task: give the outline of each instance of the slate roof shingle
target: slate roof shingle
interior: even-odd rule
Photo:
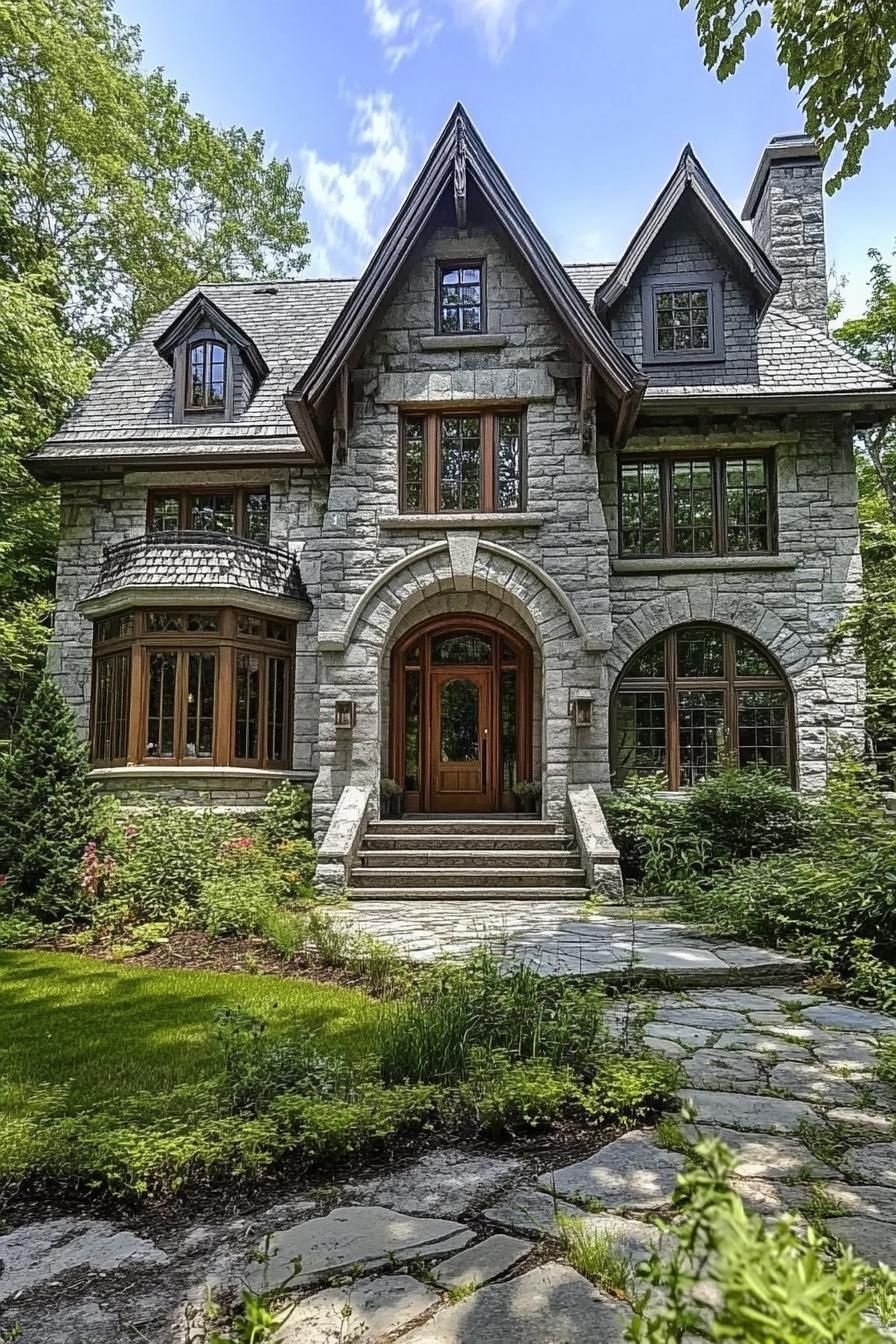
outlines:
[[[312,359],[355,286],[353,279],[315,279],[269,283],[208,284],[191,290],[151,321],[132,344],[109,359],[96,374],[87,395],[60,429],[34,457],[44,459],[133,457],[143,451],[155,457],[237,452],[241,455],[288,455],[296,452],[296,431],[282,400]],[[169,417],[174,390],[170,366],[157,354],[153,343],[201,289],[251,336],[271,370],[246,409],[234,423],[172,424]],[[749,384],[648,386],[646,401],[692,397],[782,396],[806,394],[896,392],[896,381],[864,364],[798,314],[773,303],[758,331],[758,382]],[[598,287],[614,269],[612,263],[570,263],[565,269],[590,304]]]

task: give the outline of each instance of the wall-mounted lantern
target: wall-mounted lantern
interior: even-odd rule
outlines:
[[[593,721],[593,708],[594,700],[592,695],[580,693],[575,693],[570,696],[568,713],[573,720],[576,728],[591,728]]]
[[[345,701],[335,701],[334,724],[336,729],[350,729],[354,728],[356,721],[356,705],[354,701],[347,700]]]

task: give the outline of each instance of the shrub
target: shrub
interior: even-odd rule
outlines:
[[[355,1075],[344,1061],[318,1052],[309,1038],[271,1032],[265,1020],[242,1009],[224,1008],[216,1013],[216,1033],[222,1049],[224,1068],[222,1090],[228,1110],[232,1113],[260,1114],[279,1096],[285,1093],[322,1098],[350,1094]]]
[[[681,804],[661,797],[659,792],[665,788],[665,778],[660,775],[645,777],[632,775],[628,777],[622,787],[613,793],[600,799],[613,840],[620,852],[620,860],[626,877],[637,878],[642,877],[647,853],[647,834],[653,830],[674,822],[681,809]]]
[[[554,1121],[578,1095],[578,1085],[572,1070],[566,1066],[558,1066],[545,1059],[511,1060],[502,1052],[475,1049],[470,1052],[467,1068],[468,1077],[458,1088],[458,1099],[463,1112],[474,1121],[478,1129],[492,1137],[512,1136],[521,1130],[537,1130]]]
[[[264,807],[257,822],[257,830],[271,847],[292,840],[311,840],[311,798],[305,788],[284,781],[268,793]]]
[[[308,919],[306,915],[281,906],[268,906],[259,912],[257,931],[282,957],[291,960],[306,947],[309,938]]]
[[[699,782],[690,793],[685,804],[690,829],[702,837],[708,845],[713,861],[721,862],[790,851],[805,840],[810,832],[810,810],[779,773],[762,769],[739,769],[730,765]]]
[[[13,912],[8,914],[0,914],[0,948],[23,948],[29,946],[46,933],[46,927],[32,916]]]
[[[248,874],[237,873],[210,878],[203,883],[197,903],[197,917],[207,933],[213,937],[230,936],[247,936],[259,932],[265,915],[276,905],[277,887],[266,874]]]
[[[0,870],[6,878],[3,893],[6,908],[24,911],[44,921],[83,918],[84,901],[78,885],[78,866],[81,854],[92,835],[95,797],[88,780],[87,748],[78,739],[73,714],[55,684],[45,677],[38,685],[12,749],[0,767]]]
[[[307,839],[282,840],[274,849],[273,857],[276,864],[285,898],[290,899],[313,896],[311,889],[316,867],[317,857],[314,845]]]
[[[140,814],[132,815],[123,827],[124,843],[122,855],[104,879],[104,907],[96,912],[99,922],[142,922],[166,920],[173,924],[190,923],[205,882],[221,873],[225,867],[236,873],[244,863],[239,848],[225,850],[224,845],[238,840],[235,822],[230,818],[207,811],[198,812],[160,802]]]
[[[649,1287],[639,1298],[625,1337],[634,1344],[679,1344],[691,1338],[729,1340],[749,1344],[872,1344],[884,1338],[864,1317],[876,1303],[874,1289],[883,1277],[892,1284],[892,1272],[866,1266],[848,1251],[832,1259],[827,1241],[811,1227],[801,1229],[788,1217],[768,1226],[757,1216],[747,1214],[739,1197],[729,1188],[734,1156],[717,1141],[700,1140],[679,1179],[672,1205],[677,1215],[673,1225],[661,1225],[669,1235],[667,1246],[636,1272]]]
[[[640,1056],[610,1055],[602,1058],[588,1086],[582,1090],[580,1099],[587,1116],[601,1124],[624,1122],[628,1124],[649,1120],[665,1107],[680,1084],[680,1069],[675,1062],[657,1054],[648,1053]]]

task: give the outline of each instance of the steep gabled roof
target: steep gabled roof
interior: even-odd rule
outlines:
[[[624,438],[636,415],[648,380],[615,344],[606,328],[589,306],[533,222],[478,133],[460,102],[452,113],[411,190],[360,279],[355,290],[316,355],[286,400],[302,435],[321,437],[328,407],[342,370],[359,356],[368,331],[446,191],[453,187],[459,214],[466,197],[466,182],[471,179],[531,272],[543,301],[553,310],[577,354],[597,372],[597,395],[615,419],[617,439]]]
[[[227,341],[238,348],[242,357],[259,384],[269,373],[268,366],[254,342],[239,325],[230,318],[207,294],[200,290],[179,314],[154,342],[157,353],[169,364],[173,363],[175,349],[190,337],[199,326],[206,324],[211,327]]]
[[[685,148],[673,173],[610,275],[603,281],[595,297],[595,310],[603,317],[619,301],[678,206],[686,200],[692,203],[712,234],[727,248],[733,261],[740,266],[757,295],[759,316],[763,316],[780,286],[781,278],[773,264],[747,231],[713,185],[689,144]]]

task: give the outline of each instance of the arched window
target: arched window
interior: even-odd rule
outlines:
[[[229,608],[193,609],[178,608],[125,612],[97,621],[94,633],[92,752],[94,763],[108,765],[131,763],[178,765],[205,764],[285,769],[291,756],[291,719],[295,626],[290,622]]]
[[[190,345],[188,355],[188,380],[186,404],[188,410],[218,410],[224,408],[226,383],[226,348],[222,343],[211,340],[200,340]]]
[[[628,663],[615,686],[612,709],[614,783],[619,786],[627,776],[665,773],[670,790],[692,786],[726,757],[733,757],[742,767],[765,766],[793,775],[792,728],[792,700],[785,678],[769,654],[745,636],[720,626],[696,624],[674,628],[645,645]]]

